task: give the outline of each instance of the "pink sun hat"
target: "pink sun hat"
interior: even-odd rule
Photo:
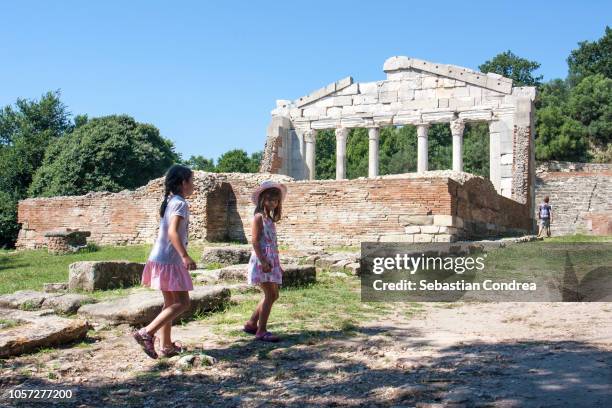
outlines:
[[[287,193],[287,188],[284,184],[272,181],[273,180],[268,180],[261,183],[262,184],[255,189],[251,196],[251,200],[253,204],[257,205],[258,203],[260,194],[264,191],[271,188],[275,188],[281,190],[281,201],[284,200]]]

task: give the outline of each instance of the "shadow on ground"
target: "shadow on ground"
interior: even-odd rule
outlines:
[[[394,327],[377,326],[369,328],[356,328],[351,331],[312,331],[286,336],[281,344],[264,344],[240,337],[231,346],[204,350],[207,354],[220,360],[213,368],[200,367],[187,372],[178,372],[162,360],[150,370],[123,384],[73,385],[16,376],[0,379],[0,386],[3,390],[16,387],[26,388],[71,387],[76,395],[76,400],[56,405],[80,407],[97,406],[193,407],[208,406],[222,407],[241,406],[253,407],[286,406],[413,406],[418,403],[458,404],[465,406],[539,407],[570,406],[604,407],[612,398],[612,354],[581,342],[565,341],[502,343],[493,344],[473,342],[440,349],[422,361],[408,363],[415,349],[432,346],[419,340],[420,333],[400,334]],[[32,402],[22,402],[16,406],[32,406]],[[395,351],[391,358],[387,351],[390,346]],[[12,404],[4,399],[1,404]]]

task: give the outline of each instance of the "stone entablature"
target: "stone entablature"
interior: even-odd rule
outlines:
[[[466,122],[488,122],[490,132],[490,179],[498,193],[521,203],[533,204],[534,190],[534,101],[537,90],[533,87],[512,87],[512,80],[493,73],[485,74],[461,67],[400,56],[388,58],[383,67],[388,78],[377,82],[355,83],[351,77],[341,79],[294,101],[278,100],[268,130],[261,171],[288,175],[297,179],[315,179],[316,132],[323,129],[336,129],[337,175],[338,180],[346,178],[346,135],[349,128],[369,128],[369,178],[378,176],[378,138],[380,126],[417,125],[418,143],[418,172],[428,171],[428,127],[434,123],[450,123],[453,139],[453,171],[463,171],[463,133]]]

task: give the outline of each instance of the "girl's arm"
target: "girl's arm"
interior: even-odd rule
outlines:
[[[256,214],[252,226],[252,243],[255,253],[261,264],[264,272],[268,272],[271,270],[271,266],[268,262],[261,250],[260,240],[261,240],[263,233],[263,216],[260,214]]]
[[[183,222],[183,217],[177,215],[173,215],[170,220],[170,223],[168,233],[169,238],[172,244],[181,257],[184,265],[188,270],[192,270],[196,269],[196,265],[194,261],[190,258],[180,238],[179,231],[180,223]]]

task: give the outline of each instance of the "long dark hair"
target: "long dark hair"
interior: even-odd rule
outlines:
[[[164,199],[161,205],[160,210],[160,217],[163,217],[168,204],[168,198],[170,193],[175,194],[181,194],[182,185],[183,181],[188,181],[193,175],[192,170],[187,167],[180,165],[175,164],[169,168],[166,174],[165,179],[165,188]]]
[[[258,202],[254,212],[255,214],[260,213],[265,215],[273,220],[273,222],[277,222],[280,220],[282,213],[282,196],[281,191],[277,188],[268,188],[260,193],[258,198]],[[272,213],[265,208],[264,203],[265,199],[269,197],[270,198],[276,198],[278,201],[278,205],[275,210],[272,211]]]

